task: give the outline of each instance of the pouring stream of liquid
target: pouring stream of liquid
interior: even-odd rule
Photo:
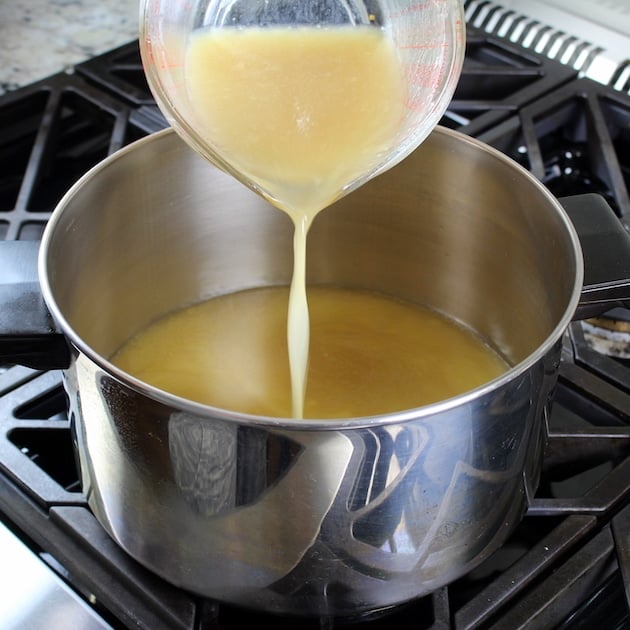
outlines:
[[[306,286],[306,248],[307,236],[312,220],[307,214],[298,219],[294,219],[294,266],[289,298],[287,329],[287,338],[292,390],[292,411],[295,418],[303,418],[304,403],[308,370],[308,363],[310,340],[310,325]]]
[[[287,330],[294,416],[301,419],[307,382],[309,346],[309,318],[306,291],[306,241],[308,230],[317,213],[342,194],[345,187],[376,168],[396,146],[405,112],[405,91],[402,69],[392,42],[378,27],[330,27],[207,29],[191,36],[186,63],[186,88],[196,116],[194,127],[244,181],[253,182],[265,197],[290,216],[294,224],[294,267],[291,287]]]

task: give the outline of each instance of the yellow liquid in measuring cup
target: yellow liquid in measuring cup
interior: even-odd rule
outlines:
[[[311,215],[330,204],[342,188],[383,160],[390,150],[404,113],[405,89],[401,66],[393,44],[377,27],[340,27],[260,27],[209,29],[192,35],[188,48],[185,66],[187,93],[196,116],[195,129],[202,139],[213,146],[237,171],[261,186],[283,210],[298,215]]]
[[[289,214],[295,226],[293,279],[290,294],[287,330],[293,394],[293,415],[301,418],[309,357],[309,317],[305,279],[306,237],[314,216],[338,197],[343,188],[382,162],[392,149],[404,115],[405,89],[401,66],[392,43],[377,27],[341,27],[264,27],[209,29],[192,35],[187,52],[185,71],[187,93],[195,114],[194,127],[202,140],[212,146],[236,171],[259,186],[272,203]]]
[[[485,383],[504,372],[509,366],[475,334],[431,310],[372,292],[328,287],[309,287],[312,343],[304,414],[306,418],[332,419],[384,414],[432,403],[458,395]],[[274,287],[249,290],[221,296],[178,311],[156,322],[125,344],[111,360],[120,368],[149,384],[187,399],[239,412],[276,417],[289,417],[293,414],[289,369],[282,352],[286,350],[287,288]]]

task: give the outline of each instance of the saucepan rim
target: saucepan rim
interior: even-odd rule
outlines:
[[[176,395],[151,385],[129,374],[95,351],[72,327],[57,303],[48,276],[48,252],[56,237],[59,222],[66,208],[81,189],[114,162],[152,142],[175,132],[172,128],[163,129],[127,145],[98,163],[78,180],[59,201],[44,230],[39,251],[38,270],[42,296],[54,320],[76,352],[85,356],[110,376],[142,395],[161,403],[196,416],[287,430],[322,431],[369,428],[432,418],[492,393],[518,378],[543,358],[563,336],[575,314],[582,290],[584,275],[584,264],[579,237],[567,213],[553,194],[526,169],[498,150],[483,142],[455,130],[437,126],[432,133],[449,135],[456,141],[470,145],[474,150],[486,153],[488,157],[507,164],[520,177],[524,178],[548,203],[550,210],[557,214],[569,239],[574,259],[574,285],[562,315],[546,338],[533,352],[499,376],[465,393],[423,406],[379,415],[337,419],[301,419],[253,415],[203,404]]]

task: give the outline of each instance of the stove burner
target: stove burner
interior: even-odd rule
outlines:
[[[544,98],[523,106],[517,115],[478,135],[480,139],[494,146],[528,169],[558,197],[583,192],[596,192],[604,197],[626,225],[630,225],[630,152],[627,147],[630,136],[630,104],[627,98],[612,89],[603,87],[584,79],[578,79],[561,87]]]
[[[610,195],[605,182],[591,171],[588,148],[585,143],[567,141],[561,138],[551,138],[547,139],[550,145],[563,147],[556,152],[552,150],[545,152],[548,157],[545,163],[545,173],[542,179],[543,183],[559,197],[575,194],[594,193],[603,193],[609,203],[614,202],[614,198]]]
[[[612,89],[602,87],[587,80],[579,79],[566,84],[538,101],[523,106],[516,116],[479,135],[480,139],[496,147],[533,173],[557,197],[586,193],[597,193],[604,197],[626,225],[630,229],[630,124],[630,102]],[[588,342],[601,353],[622,359],[630,359],[630,312],[620,308],[595,320],[591,319],[582,323]]]

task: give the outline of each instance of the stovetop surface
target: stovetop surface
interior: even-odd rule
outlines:
[[[522,524],[501,550],[470,574],[435,593],[385,615],[355,620],[272,618],[203,600],[169,585],[132,561],[105,533],[88,508],[79,484],[60,373],[4,365],[0,372],[0,519],[67,585],[106,622],[115,628],[244,628],[271,622],[278,628],[331,628],[340,626],[377,628],[559,628],[630,629],[630,367],[627,361],[600,354],[587,343],[582,325],[574,322],[567,333],[552,414],[541,486]],[[530,170],[558,196],[594,191],[604,196],[626,226],[630,216],[630,97],[617,90],[580,77],[575,69],[470,26],[466,60],[460,84],[442,124],[490,143]],[[167,126],[144,81],[136,42],[78,66],[73,74],[61,74],[0,97],[0,239],[37,240],[60,197],[86,170],[124,145]]]

